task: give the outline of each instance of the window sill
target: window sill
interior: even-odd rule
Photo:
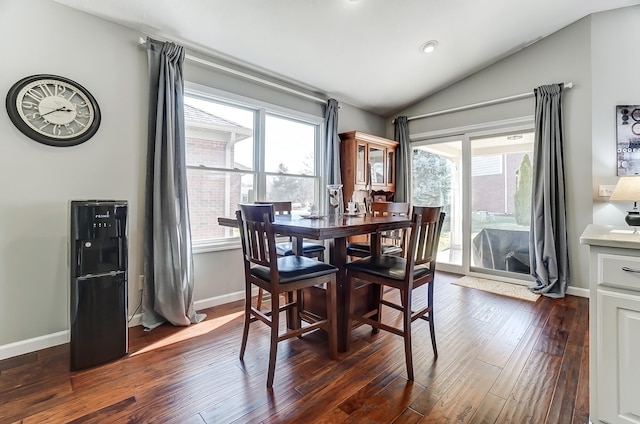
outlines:
[[[192,243],[192,250],[193,254],[206,253],[211,252],[231,250],[240,249],[242,248],[241,244],[240,239],[236,237],[223,240],[215,240],[196,242]]]

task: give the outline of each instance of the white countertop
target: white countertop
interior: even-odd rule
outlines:
[[[580,243],[589,245],[610,247],[623,248],[640,249],[640,232],[635,234],[633,227],[625,227],[609,225],[601,225],[589,224],[586,228],[580,238]]]

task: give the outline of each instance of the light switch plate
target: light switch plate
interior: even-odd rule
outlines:
[[[599,185],[598,188],[598,196],[601,197],[610,197],[614,191],[615,185]]]

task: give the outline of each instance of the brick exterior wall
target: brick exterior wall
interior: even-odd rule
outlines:
[[[234,216],[237,205],[241,200],[241,176],[237,173],[214,172],[205,170],[189,169],[187,173],[189,204],[189,209],[191,225],[192,240],[197,241],[225,237],[229,229],[218,225],[217,218],[221,216]],[[216,141],[194,138],[186,138],[187,152],[187,165],[204,165],[210,167],[225,167],[227,143]],[[233,146],[229,156],[233,158]],[[225,195],[228,187],[230,196]]]
[[[474,211],[484,211],[496,214],[515,214],[515,208],[514,198],[515,194],[517,178],[516,177],[524,153],[506,154],[505,165],[501,174],[477,176],[473,177],[472,186],[472,203]],[[505,173],[506,175],[506,185],[505,182]]]

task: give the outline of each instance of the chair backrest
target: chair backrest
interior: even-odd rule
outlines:
[[[412,222],[407,250],[407,275],[411,275],[410,270],[416,265],[420,265],[428,263],[432,273],[435,269],[435,265],[439,240],[445,215],[441,207],[421,207],[413,206]]]
[[[274,219],[274,208],[272,204],[239,204],[240,209],[236,213],[245,262],[245,271],[249,271],[251,264],[255,264],[270,267],[272,263],[277,267],[277,258],[275,244],[275,236],[273,230],[272,223]]]
[[[371,212],[373,216],[407,216],[410,212],[410,207],[409,203],[401,202],[373,202],[371,205]],[[391,243],[401,248],[403,253],[404,253],[406,246],[406,230],[392,230],[381,233],[381,237],[384,242]]]
[[[374,216],[394,215],[408,215],[410,211],[410,207],[409,203],[401,202],[373,202],[371,205],[371,211]]]
[[[292,202],[288,201],[277,201],[273,202],[269,201],[257,201],[253,204],[260,205],[273,205],[273,210],[275,215],[291,215],[292,209]],[[291,241],[291,237],[289,237],[289,241]]]
[[[273,204],[274,213],[277,215],[290,215],[292,211],[292,202],[288,201],[256,201],[255,204]]]

